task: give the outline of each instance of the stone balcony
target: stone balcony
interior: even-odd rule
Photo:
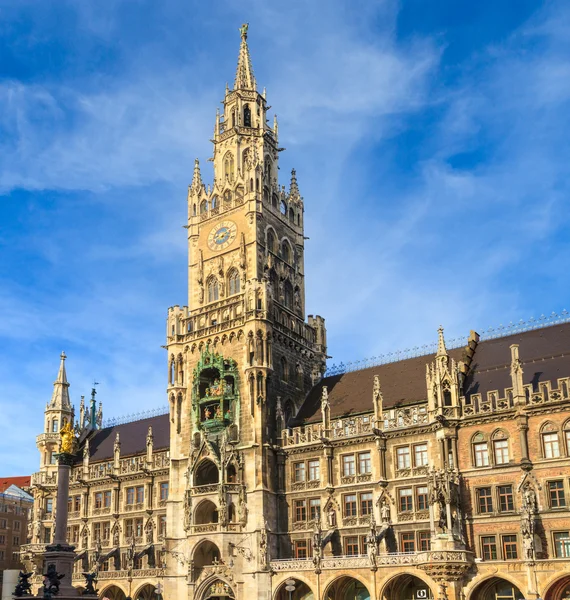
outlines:
[[[375,567],[379,568],[404,565],[414,566],[426,571],[431,567],[437,568],[443,565],[446,569],[453,568],[464,569],[473,562],[473,553],[463,550],[444,550],[440,551],[430,550],[430,551],[406,553],[386,553],[377,555],[375,559]],[[374,566],[367,555],[359,555],[355,556],[338,556],[322,558],[319,567],[323,570],[332,569],[356,569],[361,568],[370,569]],[[287,571],[314,570],[315,566],[311,557],[304,559],[284,559],[272,560],[270,564],[272,571],[277,572]]]

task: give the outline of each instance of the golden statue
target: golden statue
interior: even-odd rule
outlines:
[[[62,453],[71,454],[73,453],[75,437],[73,427],[70,422],[66,422],[60,431],[61,440],[60,451]]]

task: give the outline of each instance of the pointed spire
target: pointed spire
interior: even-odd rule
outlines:
[[[65,365],[66,355],[63,351],[60,356],[60,365],[56,381],[54,383],[54,388],[49,408],[55,408],[67,410],[71,410],[71,402],[70,402],[68,389],[70,385],[67,380]]]
[[[300,196],[296,175],[296,170],[292,169],[291,173],[291,177],[290,188],[289,193],[290,197],[297,198],[301,197]]]
[[[275,113],[274,117],[273,128],[273,133],[276,144],[278,141],[278,123],[277,116]]]
[[[234,85],[234,89],[250,90],[255,91],[256,89],[256,84],[247,43],[248,25],[246,22],[239,30],[241,35],[241,42]]]
[[[194,189],[200,189],[203,185],[200,168],[199,161],[197,158],[195,159],[193,176],[191,186]]]
[[[444,330],[442,326],[441,325],[438,329],[438,345],[436,357],[447,356],[447,350],[445,345],[444,334]]]

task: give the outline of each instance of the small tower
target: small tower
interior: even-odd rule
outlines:
[[[44,432],[37,437],[36,443],[41,455],[41,466],[52,467],[54,472],[57,468],[56,461],[54,455],[58,452],[60,439],[59,432],[61,428],[68,422],[73,423],[74,415],[74,411],[69,398],[69,384],[67,380],[65,365],[66,356],[63,351],[60,356],[60,365],[50,402],[47,403],[44,415]]]

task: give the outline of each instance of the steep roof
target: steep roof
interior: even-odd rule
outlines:
[[[17,476],[11,477],[0,478],[0,493],[3,493],[7,491],[9,487],[13,485],[19,488],[29,488],[31,484],[31,476]]]
[[[519,344],[520,359],[523,363],[523,380],[525,384],[532,383],[535,388],[539,383],[570,375],[570,323],[563,323],[499,338],[481,341],[477,346],[471,364],[471,370],[464,384],[464,393],[468,395],[495,390],[503,390],[511,386],[510,371],[511,354],[510,349],[511,344]],[[323,386],[327,386],[332,418],[373,411],[372,399],[374,376],[379,375],[384,407],[388,408],[425,401],[427,397],[425,373],[426,365],[434,361],[435,354],[430,354],[324,378],[310,392],[298,413],[295,421],[308,423],[321,420],[320,404]],[[449,350],[449,355],[457,361],[464,359],[464,348]]]
[[[169,434],[170,428],[169,415],[165,414],[122,424],[95,431],[89,437],[90,461],[99,461],[112,459],[114,455],[114,444],[117,433],[119,433],[121,448],[121,457],[127,457],[146,452],[146,439],[148,428],[152,427],[154,451],[169,448]]]

